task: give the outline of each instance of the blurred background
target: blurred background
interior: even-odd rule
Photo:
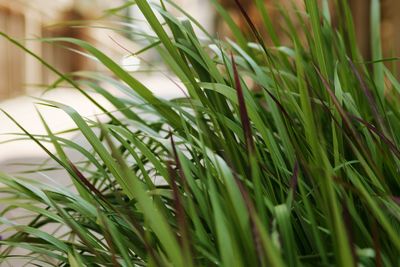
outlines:
[[[129,71],[135,72],[139,79],[159,96],[167,98],[175,96],[181,93],[173,82],[159,71],[149,72],[143,71],[151,65],[154,69],[162,68],[156,55],[150,54],[145,57],[146,64],[140,59],[129,56],[130,52],[138,51],[142,45],[141,38],[135,34],[137,28],[143,29],[144,25],[139,11],[133,7],[127,9],[118,17],[105,15],[109,11],[124,4],[126,0],[0,0],[0,30],[18,40],[30,50],[64,73],[80,71],[106,71],[77,47],[60,44],[52,45],[32,39],[62,36],[77,38],[88,41],[125,67]],[[36,112],[34,103],[46,86],[54,82],[58,78],[34,58],[3,38],[0,38],[0,107],[8,112],[27,129],[35,133],[43,133],[44,131]],[[0,114],[0,170],[9,172],[21,169],[14,163],[33,163],[42,161],[46,156],[31,142],[23,141],[8,143],[12,136],[8,133],[19,132],[18,128],[5,116]],[[398,57],[400,53],[400,36],[398,32],[400,25],[400,17],[397,13],[400,9],[400,0],[380,0],[381,16],[381,36],[384,57]],[[229,31],[215,11],[210,0],[175,0],[178,6],[193,16],[210,32],[222,38],[231,36]],[[348,0],[353,14],[359,46],[362,54],[367,61],[370,57],[370,4],[372,0]],[[45,98],[62,102],[72,106],[86,116],[96,116],[100,111],[95,109],[78,93],[68,88],[62,88],[45,94]],[[302,0],[264,0],[268,8],[273,23],[283,44],[288,40],[279,9],[293,10],[294,17],[294,4],[300,10],[304,10]],[[40,108],[43,114],[54,131],[60,131],[74,126],[66,115],[52,109]],[[217,0],[230,13],[235,21],[244,31],[248,32],[246,24],[233,0]],[[253,0],[240,0],[243,6],[262,33],[263,25]],[[335,12],[341,12],[330,7],[334,25],[335,23]],[[265,36],[267,44],[271,44],[270,40]],[[119,31],[113,31],[108,28],[117,28]],[[107,107],[107,102],[98,100]]]

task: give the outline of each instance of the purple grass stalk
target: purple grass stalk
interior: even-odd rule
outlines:
[[[241,84],[239,75],[233,54],[231,52],[231,59],[233,68],[235,84],[238,100],[240,115],[242,125],[244,133],[246,144],[247,150],[248,148],[249,153],[253,153],[255,149],[252,134],[251,128],[250,121],[246,107],[245,101],[243,93],[243,89]]]

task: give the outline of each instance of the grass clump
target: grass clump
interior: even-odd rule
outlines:
[[[18,177],[1,175],[3,202],[8,206],[2,211],[4,231],[14,233],[1,241],[1,257],[4,262],[16,256],[24,257],[28,263],[38,266],[336,266],[398,266],[400,262],[399,150],[400,134],[399,99],[400,86],[393,73],[383,63],[384,59],[380,58],[379,27],[373,26],[373,61],[365,63],[358,52],[347,1],[337,1],[339,27],[332,27],[328,10],[322,11],[315,0],[305,1],[307,13],[295,12],[289,15],[282,9],[291,43],[284,46],[274,37],[274,47],[264,45],[262,36],[243,9],[243,18],[248,24],[253,36],[245,37],[217,1],[213,2],[230,27],[236,41],[221,41],[206,33],[207,41],[198,40],[192,25],[202,26],[190,19],[180,21],[167,10],[180,8],[167,0],[151,8],[146,0],[137,0],[131,4],[138,6],[155,33],[149,39],[149,49],[156,49],[163,61],[184,84],[188,96],[167,101],[156,97],[139,81],[103,53],[84,41],[66,38],[43,40],[53,42],[68,42],[80,46],[112,72],[113,77],[84,73],[62,74],[38,58],[68,83],[87,96],[94,104],[102,108],[87,92],[85,88],[92,88],[108,100],[118,112],[103,109],[108,121],[87,120],[66,104],[41,100],[41,104],[64,110],[77,125],[75,130],[86,138],[91,147],[82,146],[51,131],[43,119],[48,135],[35,135],[24,130],[25,136],[40,145],[57,164],[67,171],[73,182],[74,190]],[[5,219],[12,209],[23,209],[33,216],[27,224]],[[277,36],[261,1],[256,1],[271,36]],[[85,161],[71,162],[65,149],[76,150],[84,156]],[[103,86],[106,81],[125,93],[124,97],[113,96]],[[291,17],[296,13],[302,26],[302,34],[294,29]],[[12,254],[17,246],[30,252],[23,255]],[[10,37],[1,35],[35,56]],[[54,145],[54,153],[46,148],[46,144]],[[46,230],[49,225],[58,230],[50,233]]]

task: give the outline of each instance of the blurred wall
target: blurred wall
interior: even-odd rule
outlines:
[[[24,52],[13,44],[2,40],[0,43],[0,95],[0,99],[3,99],[12,97],[22,93],[23,83],[25,79],[25,56]],[[23,14],[8,7],[0,7],[0,31],[7,33],[21,39],[25,37],[25,18]]]
[[[68,6],[68,0],[62,0],[47,1],[40,0],[0,0],[0,31],[4,32],[14,38],[33,52],[39,56],[43,56],[43,46],[38,42],[27,42],[25,39],[41,37],[44,23],[49,20],[54,19],[60,12]],[[42,84],[43,69],[42,65],[36,60],[28,55],[15,45],[9,42],[5,38],[0,38],[0,64],[1,68],[0,77],[2,82],[0,84],[0,100],[17,96],[24,93],[32,87],[28,85],[38,84]]]
[[[107,34],[99,33],[100,29],[92,29],[88,27],[73,27],[69,24],[62,24],[63,21],[90,21],[101,16],[104,9],[123,4],[123,0],[0,0],[0,30],[15,39],[63,73],[81,70],[95,70],[96,66],[93,61],[75,52],[81,50],[76,46],[64,44],[52,45],[37,41],[25,41],[29,39],[62,36],[77,38],[87,40],[112,55],[121,56],[122,52],[116,49],[116,44],[109,37],[123,43],[130,43],[120,36],[115,36],[111,33]],[[9,42],[4,38],[0,38],[0,80],[0,100],[14,97],[31,91],[44,84],[48,84],[54,81],[55,75],[45,67],[36,59],[26,53],[15,45]],[[67,47],[75,51],[66,49]]]
[[[117,57],[125,52],[122,45],[132,51],[135,45],[131,40],[110,32],[105,33],[94,29],[73,28],[68,25],[53,27],[48,26],[64,20],[84,20],[88,21],[101,15],[103,9],[120,5],[125,0],[0,0],[0,30],[12,36],[20,41],[36,54],[44,58],[62,72],[69,72],[84,69],[96,69],[95,64],[86,58],[59,46],[49,45],[34,41],[26,42],[24,38],[67,36],[84,39],[96,44],[100,48]],[[35,59],[29,56],[14,45],[1,38],[0,43],[0,77],[2,81],[0,85],[0,100],[20,95],[34,88],[30,85],[50,83],[55,77]],[[385,57],[400,57],[400,35],[396,32],[400,24],[400,17],[397,13],[400,9],[400,0],[381,0],[382,34],[382,45]],[[217,31],[219,36],[229,35],[229,30],[216,14],[209,0],[175,0],[178,6],[193,16],[210,32]],[[348,0],[353,13],[358,42],[364,58],[369,59],[371,51],[370,46],[370,0]],[[274,3],[278,3],[287,10],[294,11],[290,3],[293,2],[303,10],[303,0],[264,0],[269,11],[274,25],[284,44],[289,38],[284,32],[283,19]],[[236,22],[245,32],[248,28],[233,0],[218,0],[231,14]],[[255,23],[262,29],[262,21],[253,0],[239,0]],[[141,19],[139,12],[132,7],[132,13],[136,18]],[[178,16],[182,15],[178,10],[170,9]],[[396,65],[400,70],[400,62],[387,64]],[[140,22],[135,21],[136,26],[141,27]],[[79,47],[69,46],[78,51]]]
[[[385,57],[400,57],[400,35],[397,30],[400,28],[400,18],[399,14],[400,8],[400,0],[380,0],[381,26],[381,32],[383,55]],[[367,61],[371,58],[371,41],[370,28],[371,0],[347,0],[353,15],[354,24],[356,31],[356,36],[361,53]],[[299,10],[304,10],[304,0],[264,0],[266,6],[274,26],[283,44],[287,43],[289,37],[285,33],[283,18],[279,13],[279,5],[294,16],[292,2],[297,6]],[[230,13],[237,24],[244,32],[248,32],[249,29],[238,8],[234,0],[218,0]],[[265,31],[261,17],[253,0],[238,0],[242,5],[256,26],[263,32]],[[216,28],[220,35],[230,35],[229,28],[224,24],[220,18],[217,18],[217,23]],[[395,63],[387,63],[387,65],[394,65],[397,69],[397,73],[400,79],[400,60]],[[331,12],[333,19],[337,11],[331,6]],[[265,33],[265,41],[271,45],[271,41]],[[294,27],[300,27],[295,23]],[[330,1],[331,5],[334,2]]]

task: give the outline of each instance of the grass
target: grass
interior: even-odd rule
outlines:
[[[29,139],[36,143],[70,176],[73,187],[59,187],[18,176],[0,175],[3,210],[0,217],[2,226],[1,261],[5,264],[17,256],[32,266],[372,266],[400,266],[400,182],[399,178],[400,85],[381,57],[379,9],[371,8],[372,62],[364,62],[357,49],[352,20],[346,1],[336,1],[338,27],[332,27],[328,8],[322,9],[315,0],[305,1],[306,13],[281,10],[291,44],[281,44],[262,1],[256,2],[268,33],[260,33],[244,9],[242,14],[253,36],[247,36],[237,28],[227,12],[215,1],[216,9],[231,28],[234,40],[222,41],[205,32],[206,40],[200,40],[191,26],[199,24],[188,16],[188,20],[179,20],[169,12],[180,7],[166,0],[151,8],[146,0],[136,0],[132,5],[137,5],[154,31],[143,51],[156,50],[164,62],[183,83],[188,96],[167,101],[156,97],[142,83],[102,52],[84,41],[68,38],[45,39],[44,42],[67,42],[80,46],[110,71],[112,75],[89,73],[62,74],[8,35],[0,34],[39,60],[59,76],[60,80],[78,90],[103,111],[107,121],[84,118],[67,104],[39,99],[38,113],[42,105],[65,111],[77,125],[75,131],[86,138],[90,146],[86,147],[64,138],[62,133],[54,133],[42,118],[47,135],[32,134],[6,113],[24,131],[15,139]],[[87,91],[93,90],[108,100],[115,110],[105,110]],[[85,160],[72,163],[65,151],[73,149],[81,154]],[[12,210],[25,210],[28,217],[23,222],[8,215]],[[105,83],[124,93],[124,97],[113,96],[103,87]],[[275,46],[267,46],[262,38],[270,35]],[[301,21],[301,32],[293,26],[295,16]],[[19,254],[15,248],[21,248],[28,252]],[[115,8],[109,13],[117,13],[124,9]],[[380,1],[373,0],[372,7],[378,6]]]

